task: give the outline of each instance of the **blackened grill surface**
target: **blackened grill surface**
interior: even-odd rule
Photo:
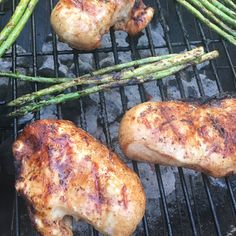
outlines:
[[[17,42],[20,47],[13,46],[12,52],[8,53],[3,60],[8,61],[13,72],[21,68],[20,61],[25,60],[29,64],[25,71],[34,75],[40,74],[40,68],[45,57],[51,57],[54,66],[53,71],[48,71],[55,76],[60,76],[59,59],[67,56],[73,58],[73,72],[77,76],[83,73],[82,66],[79,62],[81,55],[91,55],[94,69],[98,69],[106,56],[112,55],[114,64],[120,62],[121,55],[125,54],[132,59],[137,59],[143,56],[144,50],[149,56],[159,54],[163,51],[171,53],[186,50],[198,45],[204,45],[206,52],[217,48],[220,52],[221,57],[204,68],[204,72],[215,84],[215,93],[230,92],[236,92],[236,48],[222,40],[218,36],[196,20],[187,11],[176,4],[174,0],[146,1],[146,4],[155,8],[156,14],[151,24],[144,32],[145,44],[140,44],[141,36],[133,38],[127,37],[125,45],[117,44],[117,39],[119,35],[111,30],[109,39],[107,44],[95,51],[87,53],[61,48],[54,33],[50,38],[51,50],[45,51],[42,48],[51,31],[49,21],[50,12],[55,4],[53,0],[46,1],[40,0],[34,14]],[[236,190],[236,177],[232,176],[221,180],[216,180],[200,174],[193,173],[181,168],[168,168],[160,166],[150,166],[126,160],[127,164],[135,170],[141,178],[146,191],[148,200],[146,213],[135,234],[138,235],[234,235],[236,231],[236,204],[235,200]],[[15,80],[7,80],[4,86],[0,85],[0,147],[1,151],[0,168],[0,187],[1,191],[0,200],[0,235],[37,235],[30,222],[24,201],[14,193],[13,165],[10,144],[28,120],[41,118],[39,113],[32,117],[21,120],[16,119],[10,120],[4,116],[8,111],[4,103],[24,93],[37,90],[40,85],[36,84],[23,86]],[[133,105],[150,99],[155,95],[158,100],[179,99],[188,99],[194,97],[205,97],[210,91],[205,82],[201,68],[194,67],[186,72],[177,74],[170,82],[175,84],[177,89],[169,91],[167,84],[164,80],[143,85],[131,86],[140,97],[130,103],[130,89],[122,88],[112,91],[119,94],[120,108],[122,114]],[[90,131],[93,120],[87,118],[87,109],[92,105],[90,100],[86,98],[81,100],[59,106],[55,109],[55,117],[62,119],[70,119],[86,130]],[[93,117],[101,124],[102,130],[95,135],[111,148],[118,151],[116,135],[113,125],[110,121],[109,106],[109,100],[106,93],[100,93],[97,97],[99,104],[97,117]],[[18,1],[10,0],[0,6],[0,28],[4,25]],[[98,233],[90,227],[82,223],[74,224],[75,235],[98,235]],[[163,45],[156,43],[157,36],[154,32],[154,27],[160,27],[164,40]],[[197,90],[186,89],[185,82],[190,80],[196,84]],[[170,190],[170,185],[174,183],[174,188]],[[75,120],[75,114],[80,116]]]

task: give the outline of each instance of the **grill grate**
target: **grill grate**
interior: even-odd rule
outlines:
[[[176,201],[171,201],[166,193],[166,184],[163,178],[163,170],[161,166],[155,166],[154,171],[159,195],[157,208],[160,208],[160,215],[156,222],[152,223],[151,215],[146,213],[139,227],[138,235],[214,235],[225,235],[230,229],[235,230],[236,214],[236,203],[235,196],[236,190],[235,177],[226,178],[222,181],[226,184],[226,188],[218,191],[218,187],[214,187],[210,178],[202,174],[200,178],[200,182],[203,190],[200,196],[195,191],[196,184],[191,176],[187,175],[182,168],[178,168],[177,174],[177,178],[179,186],[176,191],[175,196]],[[118,46],[116,42],[116,33],[112,30],[110,31],[111,47],[100,48],[92,53],[96,70],[100,67],[100,53],[112,53],[115,64],[119,63],[119,53],[124,52],[131,54],[132,59],[136,59],[140,58],[140,51],[149,49],[150,55],[156,55],[159,49],[167,48],[170,53],[178,52],[184,49],[190,49],[194,46],[199,44],[204,45],[207,52],[213,49],[219,49],[224,60],[220,60],[210,62],[208,74],[216,83],[219,92],[230,91],[236,91],[236,60],[232,61],[236,56],[236,50],[214,34],[197,21],[183,9],[175,4],[174,0],[158,0],[149,2],[155,8],[158,19],[163,29],[166,45],[156,46],[154,43],[151,26],[148,26],[145,31],[148,45],[141,46],[137,44],[136,38],[128,38],[129,46]],[[39,38],[37,28],[39,24],[36,17],[40,14],[47,14],[47,19],[55,3],[51,0],[47,4],[41,0],[36,12],[32,15],[31,20],[27,26],[29,33],[31,48],[28,52],[17,52],[17,47],[13,45],[12,52],[8,54],[4,57],[12,60],[12,71],[15,72],[17,67],[17,60],[20,58],[30,58],[33,75],[37,76],[38,66],[38,61],[45,56],[53,56],[55,76],[59,77],[59,66],[58,61],[60,55],[72,55],[75,67],[75,75],[80,76],[79,53],[83,54],[86,52],[77,52],[74,50],[58,50],[56,36],[52,33],[52,52],[43,52],[38,49],[38,42]],[[34,235],[35,233],[31,227],[28,218],[25,219],[26,210],[23,201],[15,194],[15,198],[12,216],[11,231],[11,235]],[[103,124],[103,131],[106,143],[110,148],[114,148],[108,120],[108,113],[106,103],[106,97],[104,93],[99,93],[101,123]],[[86,119],[85,108],[86,102],[84,98],[77,102],[80,115],[80,126],[87,131],[90,122]],[[197,85],[199,95],[203,96],[206,94],[204,85],[197,67],[193,67],[191,70]],[[168,94],[167,89],[163,81],[156,81],[156,88],[160,93],[160,99],[167,100],[170,98]],[[181,74],[180,73],[175,76],[180,98],[187,98]],[[129,108],[126,91],[122,86],[119,90],[123,114]],[[140,103],[148,100],[145,85],[138,85],[138,89],[140,97]],[[12,94],[11,98],[16,99],[18,92],[18,85],[16,80],[12,79],[11,82]],[[17,119],[13,119],[11,127],[14,138],[16,138],[19,130],[19,123]],[[140,165],[133,161],[131,166],[137,174],[142,178],[142,170]],[[62,105],[57,106],[57,116],[60,120],[65,117],[62,110]],[[99,235],[96,230],[89,228],[90,235]],[[219,202],[218,199],[222,193],[225,195],[224,202]],[[17,0],[12,0],[12,10],[16,8]],[[206,208],[208,212],[204,217],[201,208]],[[34,92],[38,90],[38,85],[36,82],[33,87]],[[227,209],[227,217],[231,216],[231,220],[223,220],[224,215],[226,216]],[[177,213],[173,211],[172,204],[176,204]],[[37,113],[34,118],[39,119],[41,114]],[[0,16],[5,15],[0,7]],[[221,208],[226,209],[222,218],[222,213]],[[0,127],[4,131],[10,127]],[[206,201],[201,200],[202,197],[208,200]],[[156,226],[153,230],[152,224]],[[201,203],[206,204],[201,206]]]

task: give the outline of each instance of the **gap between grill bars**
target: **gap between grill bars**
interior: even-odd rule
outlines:
[[[230,75],[230,83],[233,87],[232,90],[235,91],[236,79],[236,64],[233,58],[228,44],[219,38],[191,16],[182,8],[176,4],[174,0],[165,1],[165,0],[148,1],[156,10],[156,16],[163,30],[163,34],[166,45],[154,45],[154,38],[151,25],[144,29],[148,45],[137,45],[136,38],[128,38],[129,46],[123,46],[117,45],[117,35],[112,29],[110,32],[111,47],[100,48],[93,52],[77,52],[74,50],[58,50],[58,41],[56,35],[52,32],[52,51],[48,52],[39,51],[37,47],[38,34],[37,27],[37,14],[43,11],[38,7],[27,26],[30,32],[31,47],[31,51],[18,53],[15,44],[11,52],[4,57],[12,60],[12,71],[15,72],[17,68],[17,60],[20,58],[30,58],[33,75],[37,75],[38,69],[38,61],[45,56],[52,56],[54,65],[55,76],[59,77],[59,56],[64,55],[72,55],[75,68],[75,76],[80,75],[80,67],[79,60],[80,54],[92,54],[95,70],[100,67],[100,57],[101,53],[112,53],[115,65],[120,62],[120,53],[126,52],[130,55],[132,59],[139,59],[141,50],[148,50],[150,55],[156,55],[161,49],[165,48],[170,53],[186,49],[190,49],[198,45],[204,45],[206,52],[220,47],[220,51],[224,56],[225,61],[223,65],[218,65],[216,60],[209,63],[211,77],[216,83],[219,92],[225,91],[225,85],[223,81],[221,70],[227,70]],[[194,192],[195,185],[193,180],[187,176],[184,169],[178,168],[176,173],[179,184],[178,193],[175,194],[176,204],[180,204],[177,208],[177,213],[172,212],[171,203],[166,193],[166,186],[163,177],[163,167],[156,165],[154,171],[158,191],[156,193],[158,201],[156,208],[160,208],[160,214],[158,220],[156,235],[181,235],[187,232],[190,235],[203,235],[206,230],[203,226],[198,194]],[[216,235],[224,235],[228,226],[222,225],[222,218],[219,212],[219,204],[216,200],[217,196],[216,189],[213,185],[211,179],[203,173],[200,177],[204,196],[207,200],[207,205],[201,206],[208,208],[211,225],[211,231]],[[99,114],[106,143],[109,148],[114,149],[114,144],[112,138],[109,122],[106,95],[105,93],[99,93]],[[21,223],[22,217],[25,213],[25,207],[21,199],[15,194],[11,234],[19,236],[22,235],[24,230]],[[235,180],[225,177],[224,181],[226,188],[224,191],[227,196],[225,198],[229,199],[222,208],[227,204],[227,208],[233,218],[232,222],[236,222],[236,212],[235,191],[236,187]],[[139,227],[140,229],[140,235],[154,235],[150,215],[147,211]],[[88,130],[89,122],[86,118],[86,99],[80,99],[77,103],[80,115],[80,125],[83,129]],[[197,85],[199,96],[205,96],[205,89],[198,67],[192,67],[191,72]],[[156,81],[156,90],[160,95],[160,99],[165,100],[170,99],[166,86],[163,81]],[[175,76],[179,95],[179,99],[187,97],[183,82],[182,74],[180,73]],[[127,92],[125,86],[118,89],[120,97],[123,114],[129,107],[127,99]],[[148,100],[146,85],[137,85],[140,99],[140,103]],[[16,80],[12,79],[12,100],[18,96],[18,84]],[[168,16],[174,17],[171,22],[176,21],[175,23],[178,28],[178,36],[175,41],[172,34],[173,27]],[[15,139],[19,131],[19,124],[18,119],[14,119],[12,124],[13,126],[12,132]],[[142,178],[142,170],[141,165],[133,161],[130,166]],[[57,118],[64,119],[63,108],[67,104],[57,106]],[[194,39],[189,30],[189,23],[185,20],[190,18],[197,35]],[[50,12],[55,4],[54,0],[50,0],[48,4],[46,15],[49,16]],[[89,226],[90,235],[98,235],[98,232]],[[176,230],[176,218],[174,214],[178,216],[180,230]],[[18,1],[12,0],[12,10],[14,10]],[[31,91],[38,91],[38,84],[36,82]],[[36,113],[34,119],[40,119],[40,113]],[[178,203],[179,193],[183,202]],[[0,17],[4,14],[0,9]],[[183,229],[187,225],[189,229]],[[234,54],[236,58],[236,50]]]

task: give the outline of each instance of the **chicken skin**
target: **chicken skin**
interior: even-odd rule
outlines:
[[[131,235],[142,218],[145,210],[145,195],[140,181],[136,174],[131,170],[111,151],[84,131],[68,121],[58,120],[40,120],[26,126],[22,133],[13,146],[13,152],[20,171],[16,183],[16,190],[26,199],[31,220],[40,234],[46,236],[65,236],[72,235],[70,216],[78,220],[83,220],[94,226],[94,227],[105,235],[109,235],[122,236]]]
[[[92,50],[98,48],[100,45],[102,36],[112,27],[116,30],[121,30],[125,31],[131,35],[135,35],[136,34],[146,27],[153,17],[154,11],[152,8],[145,6],[142,0],[140,0],[138,4],[135,4],[135,0],[108,0],[110,1],[102,0],[60,0],[52,11],[51,18],[51,23],[54,30],[61,40],[67,43],[74,48],[84,50]]]
[[[211,100],[204,104],[190,103],[178,101],[156,102],[148,102],[138,105],[127,112],[121,122],[119,133],[119,142],[124,153],[131,159],[159,164],[184,167],[200,171],[215,177],[221,177],[236,173],[236,99],[232,98],[224,98],[226,99]]]

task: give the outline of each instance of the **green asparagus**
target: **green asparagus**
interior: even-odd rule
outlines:
[[[236,38],[230,34],[226,32],[206,18],[202,14],[201,12],[191,5],[188,1],[184,0],[176,0],[185,7],[196,17],[201,21],[207,25],[207,26],[215,31],[224,38],[228,40],[230,42],[236,46]]]
[[[39,98],[45,95],[53,94],[54,93],[63,91],[71,87],[84,84],[97,84],[115,82],[118,80],[128,80],[138,76],[154,73],[157,71],[164,70],[171,68],[171,67],[191,62],[195,60],[205,53],[203,47],[199,47],[181,54],[160,60],[156,62],[145,65],[143,65],[138,68],[114,74],[107,74],[102,76],[98,79],[89,77],[89,75],[85,76],[89,79],[84,80],[84,76],[74,80],[64,83],[52,86],[48,88],[29,94],[27,94],[13,101],[8,104],[10,106],[16,106],[21,105],[25,103]],[[122,68],[122,64],[118,66]],[[93,74],[98,75],[96,72]]]
[[[230,6],[232,10],[236,11],[236,3],[231,0],[223,0],[226,5],[228,5],[229,8]]]
[[[130,82],[141,83],[147,80],[151,80],[150,77],[149,76],[152,76],[153,78],[158,79],[163,78],[179,71],[189,66],[189,64],[185,64],[185,65],[176,66],[169,69],[157,72],[144,77],[145,76],[135,77],[130,80],[122,80],[115,82],[108,83],[92,87],[81,91],[65,94],[61,94],[50,99],[40,101],[37,103],[32,103],[28,105],[14,111],[8,115],[12,117],[17,116],[22,116],[27,114],[30,112],[35,112],[46,106],[62,103],[73,100],[78,99],[84,96],[85,96],[102,91],[108,90],[114,87],[119,86],[130,84]]]
[[[11,32],[7,39],[1,44],[0,49],[0,59],[4,54],[12,45],[16,40],[20,34],[24,27],[31,15],[34,9],[38,2],[38,0],[31,0],[28,5],[24,13],[18,23]]]
[[[236,13],[229,8],[227,7],[217,0],[207,0],[214,5],[216,7],[226,14],[227,16],[231,17],[231,18],[236,20]]]
[[[102,75],[106,73],[114,72],[119,71],[126,68],[135,67],[149,63],[155,62],[168,58],[175,56],[177,54],[168,54],[170,55],[165,55],[153,57],[146,58],[129,62],[127,63],[120,64],[103,68],[92,73],[87,74],[76,79],[76,80],[80,79],[83,84],[84,79],[85,80],[86,80],[92,76],[94,76],[94,80],[97,81],[96,76]],[[36,77],[23,75],[19,73],[5,72],[0,72],[0,76],[3,77],[13,78],[21,80],[28,82],[36,82],[41,83],[56,84],[66,82],[73,80],[72,78],[60,78],[40,77]]]
[[[221,20],[226,22],[226,23],[230,25],[236,29],[236,20],[233,18],[232,18],[226,14],[207,0],[197,0],[200,2],[210,11],[217,16],[220,17]]]
[[[0,46],[8,37],[12,31],[16,26],[19,21],[24,13],[27,7],[30,0],[21,0],[17,6],[11,18],[3,29],[0,34]]]
[[[0,77],[4,77],[13,78],[29,82],[36,82],[45,83],[54,84],[59,83],[68,82],[68,80],[73,80],[70,78],[56,78],[42,77],[38,77],[28,76],[21,74],[17,72],[18,73],[8,72],[0,72]]]
[[[195,58],[195,60],[191,61],[162,70],[153,71],[149,69],[149,74],[142,74],[136,77],[131,78],[126,80],[119,80],[106,83],[94,86],[90,88],[85,89],[81,91],[65,94],[61,94],[49,99],[31,103],[16,110],[10,113],[9,116],[17,116],[26,115],[27,113],[37,111],[46,106],[50,105],[57,104],[76,99],[86,96],[90,94],[111,89],[114,87],[119,86],[136,83],[142,83],[146,81],[154,80],[163,78],[171,75],[191,65],[194,65],[215,58],[219,55],[217,51],[212,52],[208,53]]]
[[[213,20],[217,25],[221,27],[221,29],[224,29],[227,33],[232,34],[232,36],[236,37],[236,30],[234,30],[227,25],[213,14],[213,13],[203,6],[203,4],[199,1],[193,0],[189,0],[189,2],[197,7],[199,11],[201,9],[205,15],[206,16],[207,16]]]

